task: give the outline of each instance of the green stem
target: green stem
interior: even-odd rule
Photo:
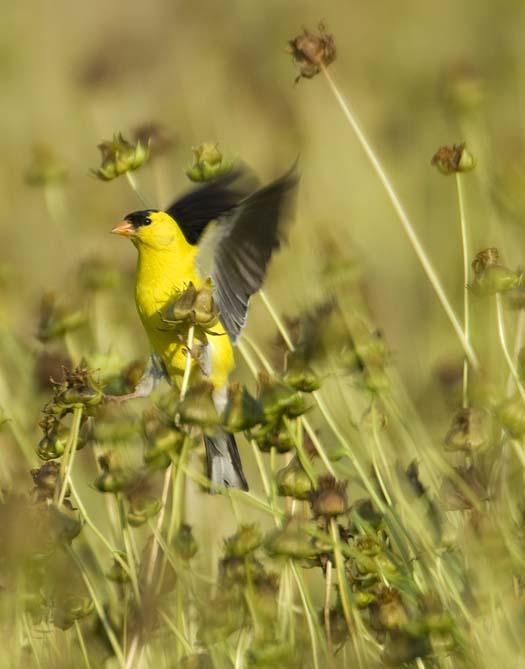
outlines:
[[[462,243],[463,259],[463,281],[464,285],[463,292],[464,320],[464,326],[463,330],[466,341],[470,344],[470,317],[469,294],[468,282],[469,276],[469,255],[467,226],[464,203],[461,173],[456,173],[456,182],[460,221]],[[469,365],[467,356],[464,361],[463,374],[463,408],[467,408],[469,403],[468,396],[468,381]]]
[[[140,189],[133,175],[130,171],[126,171],[125,175],[130,186],[145,207],[149,208],[150,206],[148,199],[143,193]]]
[[[70,434],[64,452],[60,469],[60,476],[61,486],[57,500],[57,506],[60,508],[65,498],[72,470],[74,458],[76,452],[79,433],[83,410],[83,406],[79,405],[74,407],[73,417]]]
[[[103,626],[116,658],[121,668],[125,669],[125,660],[123,652],[108,619],[104,609],[93,587],[82,562],[72,548],[68,547],[67,550],[77,565],[85,584],[93,602],[98,616]]]
[[[81,628],[78,620],[75,620],[75,629],[81,650],[81,651],[86,669],[91,669],[89,658],[87,651]]]
[[[479,369],[479,361],[470,343],[466,338],[461,325],[449,301],[433,266],[415,231],[414,227],[403,207],[383,167],[360,127],[347,101],[339,90],[329,71],[323,66],[321,66],[328,85],[355,134],[368,159],[380,180],[386,192],[408,238],[453,328],[473,368]]]
[[[511,374],[515,382],[519,392],[524,402],[525,402],[525,390],[522,384],[517,370],[507,345],[504,318],[502,298],[500,293],[496,293],[496,300],[497,314],[498,334],[502,350]]]

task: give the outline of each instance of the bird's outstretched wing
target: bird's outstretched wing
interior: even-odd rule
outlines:
[[[221,177],[189,190],[181,196],[165,210],[177,223],[184,235],[187,242],[194,245],[198,243],[205,229],[210,222],[226,215],[234,209],[240,201],[247,197],[257,186],[257,179],[249,169],[241,165]]]
[[[298,180],[298,175],[295,166],[282,177],[255,192],[240,202],[227,219],[217,227],[219,237],[214,253],[211,276],[215,289],[215,301],[219,311],[222,324],[234,342],[244,326],[250,297],[260,288],[264,280],[272,252],[280,246],[285,222],[289,217],[293,196]]]

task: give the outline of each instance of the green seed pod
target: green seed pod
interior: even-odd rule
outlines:
[[[149,159],[149,145],[143,145],[139,140],[135,145],[124,139],[121,133],[116,133],[111,141],[103,141],[98,147],[101,153],[101,164],[99,168],[95,170],[91,170],[91,174],[104,181],[109,181],[129,171],[134,171],[144,164]]]
[[[449,451],[483,451],[490,445],[491,437],[491,423],[489,414],[485,411],[471,408],[466,408],[458,411],[453,418],[451,427],[445,438],[444,443],[445,449]]]
[[[228,389],[228,401],[222,419],[224,427],[232,433],[247,430],[254,427],[264,421],[264,416],[261,404],[249,394],[245,386],[238,384],[231,384]]]
[[[66,439],[59,438],[57,432],[53,431],[43,437],[40,441],[37,447],[37,455],[43,460],[52,460],[61,457],[65,449]]]
[[[248,525],[241,525],[236,533],[230,537],[224,540],[224,551],[226,557],[243,557],[253,552],[261,545],[263,538],[260,528],[254,524]]]
[[[196,324],[206,328],[213,327],[218,321],[218,313],[215,306],[213,295],[214,288],[210,279],[209,278],[199,290],[196,295],[193,307],[193,317]]]
[[[270,452],[273,448],[279,453],[286,453],[294,450],[295,444],[293,439],[285,425],[280,423],[261,426],[249,432],[250,438],[255,440],[259,449],[263,452]]]
[[[198,182],[203,182],[212,180],[230,171],[233,166],[232,162],[224,159],[222,154],[219,149],[217,144],[206,142],[193,149],[194,157],[194,162],[192,166],[186,170],[186,174],[191,181]]]
[[[165,469],[172,462],[172,458],[180,453],[187,435],[182,431],[173,426],[158,425],[155,433],[150,431],[147,437],[148,442],[147,447],[144,452],[144,460],[147,465],[154,469]]]
[[[318,478],[318,487],[310,495],[310,501],[313,513],[317,517],[321,516],[329,518],[344,514],[348,508],[348,502],[346,490],[347,485],[347,481],[338,481],[330,475]]]
[[[89,597],[70,596],[58,603],[53,610],[53,624],[60,629],[65,630],[71,628],[76,621],[89,615],[94,609],[94,603]]]
[[[301,352],[296,351],[287,353],[286,360],[286,371],[283,377],[284,383],[302,392],[310,393],[320,388],[320,379],[307,363],[304,356]]]
[[[130,503],[130,507],[127,516],[128,521],[131,526],[137,527],[147,522],[147,520],[155,516],[160,511],[161,505],[160,500],[151,496],[142,496],[137,498],[133,498]]]
[[[179,528],[179,529],[173,540],[173,546],[175,551],[180,558],[186,561],[190,560],[195,556],[198,551],[198,545],[193,535],[191,526],[183,523]]]
[[[138,473],[129,469],[125,469],[112,463],[111,453],[99,457],[98,461],[102,471],[96,479],[94,485],[99,491],[104,492],[113,493],[128,490],[134,486],[137,482],[139,477]]]
[[[269,555],[276,557],[280,556],[295,559],[313,560],[320,554],[321,550],[315,543],[311,536],[316,529],[314,524],[310,522],[297,520],[292,518],[283,529],[278,529],[268,534],[264,542],[264,546]]]
[[[515,438],[521,438],[525,433],[525,405],[521,396],[519,394],[504,401],[497,410],[497,416],[503,427]]]
[[[275,379],[272,379],[269,374],[260,371],[259,376],[259,381],[258,398],[263,408],[264,415],[267,420],[273,420],[284,414],[290,417],[297,417],[306,411],[304,400],[300,393],[293,388]]]
[[[476,275],[470,287],[477,294],[483,296],[494,295],[498,293],[510,291],[520,286],[522,281],[522,275],[506,267],[499,265],[491,265],[485,269],[482,273]]]
[[[197,289],[191,281],[185,289],[181,291],[173,301],[169,302],[163,311],[164,318],[169,322],[179,323],[191,320],[192,312],[197,294]]]
[[[313,483],[305,471],[297,458],[294,458],[288,465],[277,472],[276,479],[278,495],[283,496],[288,496],[300,500],[308,500],[313,490]]]
[[[190,387],[184,399],[178,404],[177,409],[181,423],[196,425],[205,428],[214,427],[220,423],[220,419],[213,400],[212,394],[214,389],[212,384],[205,382]]]

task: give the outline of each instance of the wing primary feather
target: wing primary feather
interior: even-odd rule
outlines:
[[[284,232],[286,222],[290,219],[291,207],[299,178],[295,164],[285,175],[250,195],[240,202],[228,219],[219,226],[220,237],[215,250],[213,266],[211,274],[215,289],[215,300],[221,314],[221,320],[231,339],[235,341],[245,324],[249,298],[262,286],[273,251],[280,247]]]

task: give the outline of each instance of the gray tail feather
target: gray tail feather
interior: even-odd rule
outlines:
[[[204,440],[206,449],[208,476],[212,483],[227,487],[238,488],[247,491],[249,488],[244,474],[240,457],[234,436],[226,431],[218,435],[212,437],[204,435]]]

